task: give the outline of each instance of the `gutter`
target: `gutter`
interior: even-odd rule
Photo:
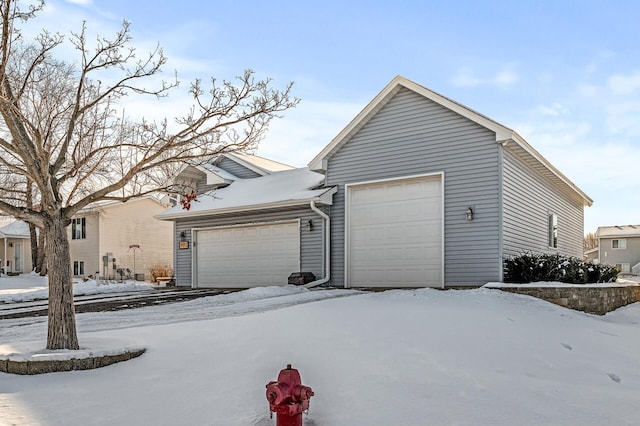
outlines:
[[[333,187],[313,198],[299,199],[272,202],[260,204],[229,207],[220,209],[214,209],[195,211],[184,211],[171,213],[161,212],[153,217],[159,220],[177,220],[185,218],[201,217],[201,216],[225,214],[238,213],[244,213],[249,211],[262,210],[306,205],[309,202],[313,203],[318,202],[327,204],[331,204],[332,197],[337,191],[337,187]]]
[[[311,288],[327,283],[330,279],[330,217],[315,206],[315,201],[310,201],[310,208],[324,219],[324,224],[325,236],[324,240],[325,248],[325,271],[324,278],[310,282],[303,286],[307,288]]]

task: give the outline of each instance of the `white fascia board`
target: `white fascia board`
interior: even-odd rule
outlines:
[[[307,199],[292,200],[281,202],[268,203],[246,206],[232,207],[223,209],[205,210],[194,212],[186,211],[188,212],[177,213],[166,215],[161,214],[154,216],[156,219],[163,220],[171,220],[185,218],[197,217],[214,215],[245,212],[259,210],[265,210],[285,207],[302,206],[308,206],[313,201],[322,204],[327,204],[327,193],[331,193],[331,197],[337,190],[337,188],[332,188],[332,190],[319,196]]]
[[[496,141],[509,139],[514,132],[510,129],[467,107],[443,96],[401,76],[397,76],[317,155],[307,164],[312,171],[326,171],[327,159],[356,131],[362,126],[379,110],[403,87],[413,91],[463,116],[496,133]]]
[[[230,160],[235,162],[263,176],[269,175],[272,173],[269,171],[261,168],[237,156],[233,155],[233,153],[225,153],[221,154]]]
[[[205,173],[206,177],[206,184],[208,185],[212,185],[231,184],[234,180],[226,179],[222,177],[216,173],[211,171],[204,168],[200,169]]]
[[[517,133],[513,132],[512,140],[516,143],[535,159],[539,162],[565,184],[569,187],[582,198],[585,206],[592,206],[594,201],[568,178],[556,168],[545,158],[519,135]]]

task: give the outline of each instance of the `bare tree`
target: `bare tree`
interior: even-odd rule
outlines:
[[[591,232],[587,233],[584,237],[584,250],[585,252],[595,248],[598,247],[598,240],[595,234],[596,233]]]
[[[100,200],[126,201],[131,198],[159,191],[177,191],[173,179],[184,162],[198,162],[224,152],[253,149],[262,138],[271,119],[299,102],[290,94],[291,83],[281,90],[274,89],[270,80],[258,80],[250,70],[232,82],[211,80],[206,88],[199,79],[189,86],[194,106],[171,122],[129,118],[121,106],[125,96],[147,95],[161,97],[177,86],[177,81],[159,83],[157,78],[166,60],[161,47],[140,56],[132,46],[128,22],[111,38],[88,39],[85,24],[68,38],[78,55],[76,62],[59,61],[53,53],[67,40],[63,36],[44,31],[32,42],[25,41],[16,25],[34,17],[44,6],[43,1],[25,10],[14,0],[0,0],[2,27],[0,43],[0,127],[7,130],[0,135],[0,209],[43,229],[49,284],[47,349],[78,349],[67,227],[74,215],[85,206]],[[32,201],[27,201],[27,181],[33,182]]]

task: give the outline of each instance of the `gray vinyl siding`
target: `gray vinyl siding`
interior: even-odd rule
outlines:
[[[302,272],[311,272],[318,278],[323,278],[323,233],[322,218],[308,207],[293,208],[247,213],[240,215],[223,215],[211,217],[183,219],[177,219],[175,229],[175,241],[181,241],[180,233],[184,230],[189,244],[189,249],[176,249],[175,265],[177,286],[192,286],[192,259],[191,228],[204,228],[227,225],[245,224],[300,219],[300,264]],[[313,229],[309,232],[307,224],[309,220],[313,220]]]
[[[332,285],[343,286],[345,265],[345,197],[344,184],[431,173],[444,172],[444,240],[445,286],[476,285],[500,279],[499,228],[499,146],[495,140],[495,133],[416,93],[403,88],[360,129],[327,161],[327,185],[338,185],[332,209],[331,262]],[[469,205],[474,209],[474,220],[465,220],[465,211]]]
[[[196,182],[196,193],[199,194],[203,194],[207,192],[216,188],[216,185],[207,185],[206,183],[206,179],[201,179]]]
[[[632,268],[640,262],[640,237],[633,237],[617,236],[619,237],[605,238],[599,238],[600,256],[600,263],[612,265],[623,263],[629,263],[629,267]],[[626,249],[616,249],[612,248],[612,239],[626,239]]]
[[[523,163],[513,151],[516,147],[511,147],[509,143],[503,152],[503,248],[505,257],[517,255],[524,252],[555,253],[583,258],[583,228],[584,210],[582,200],[576,195],[570,196],[560,192],[550,180]],[[548,226],[548,214],[556,214],[558,222],[558,248],[549,247]]]
[[[221,161],[215,165],[219,166],[218,167],[240,178],[246,179],[260,177],[260,174],[230,159],[223,157]]]

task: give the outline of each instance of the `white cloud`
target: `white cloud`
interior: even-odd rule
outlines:
[[[587,97],[592,97],[596,96],[599,90],[597,86],[593,85],[586,84],[579,87],[578,91],[582,96]]]
[[[536,108],[539,113],[546,116],[559,116],[568,114],[570,112],[568,108],[561,104],[557,102],[547,105],[540,105]]]
[[[452,80],[453,85],[457,87],[475,87],[482,86],[505,87],[512,85],[519,79],[519,74],[510,68],[512,66],[508,66],[504,69],[499,71],[492,76],[486,77],[477,77],[472,71],[466,70],[460,71]]]
[[[640,102],[623,102],[619,103],[612,103],[606,106],[606,123],[610,131],[614,134],[619,135],[621,134],[637,138],[640,134],[640,122],[637,117],[640,117]]]
[[[638,71],[633,74],[629,75],[624,75],[618,74],[611,76],[608,80],[608,86],[614,94],[619,95],[628,95],[633,94],[636,90],[640,89],[640,71]]]
[[[367,103],[348,103],[307,101],[303,100],[298,107],[285,113],[284,118],[273,120],[265,140],[260,144],[257,154],[298,167],[305,166],[356,116]]]
[[[93,0],[65,0],[66,2],[74,4],[83,5],[91,5],[93,2]]]

